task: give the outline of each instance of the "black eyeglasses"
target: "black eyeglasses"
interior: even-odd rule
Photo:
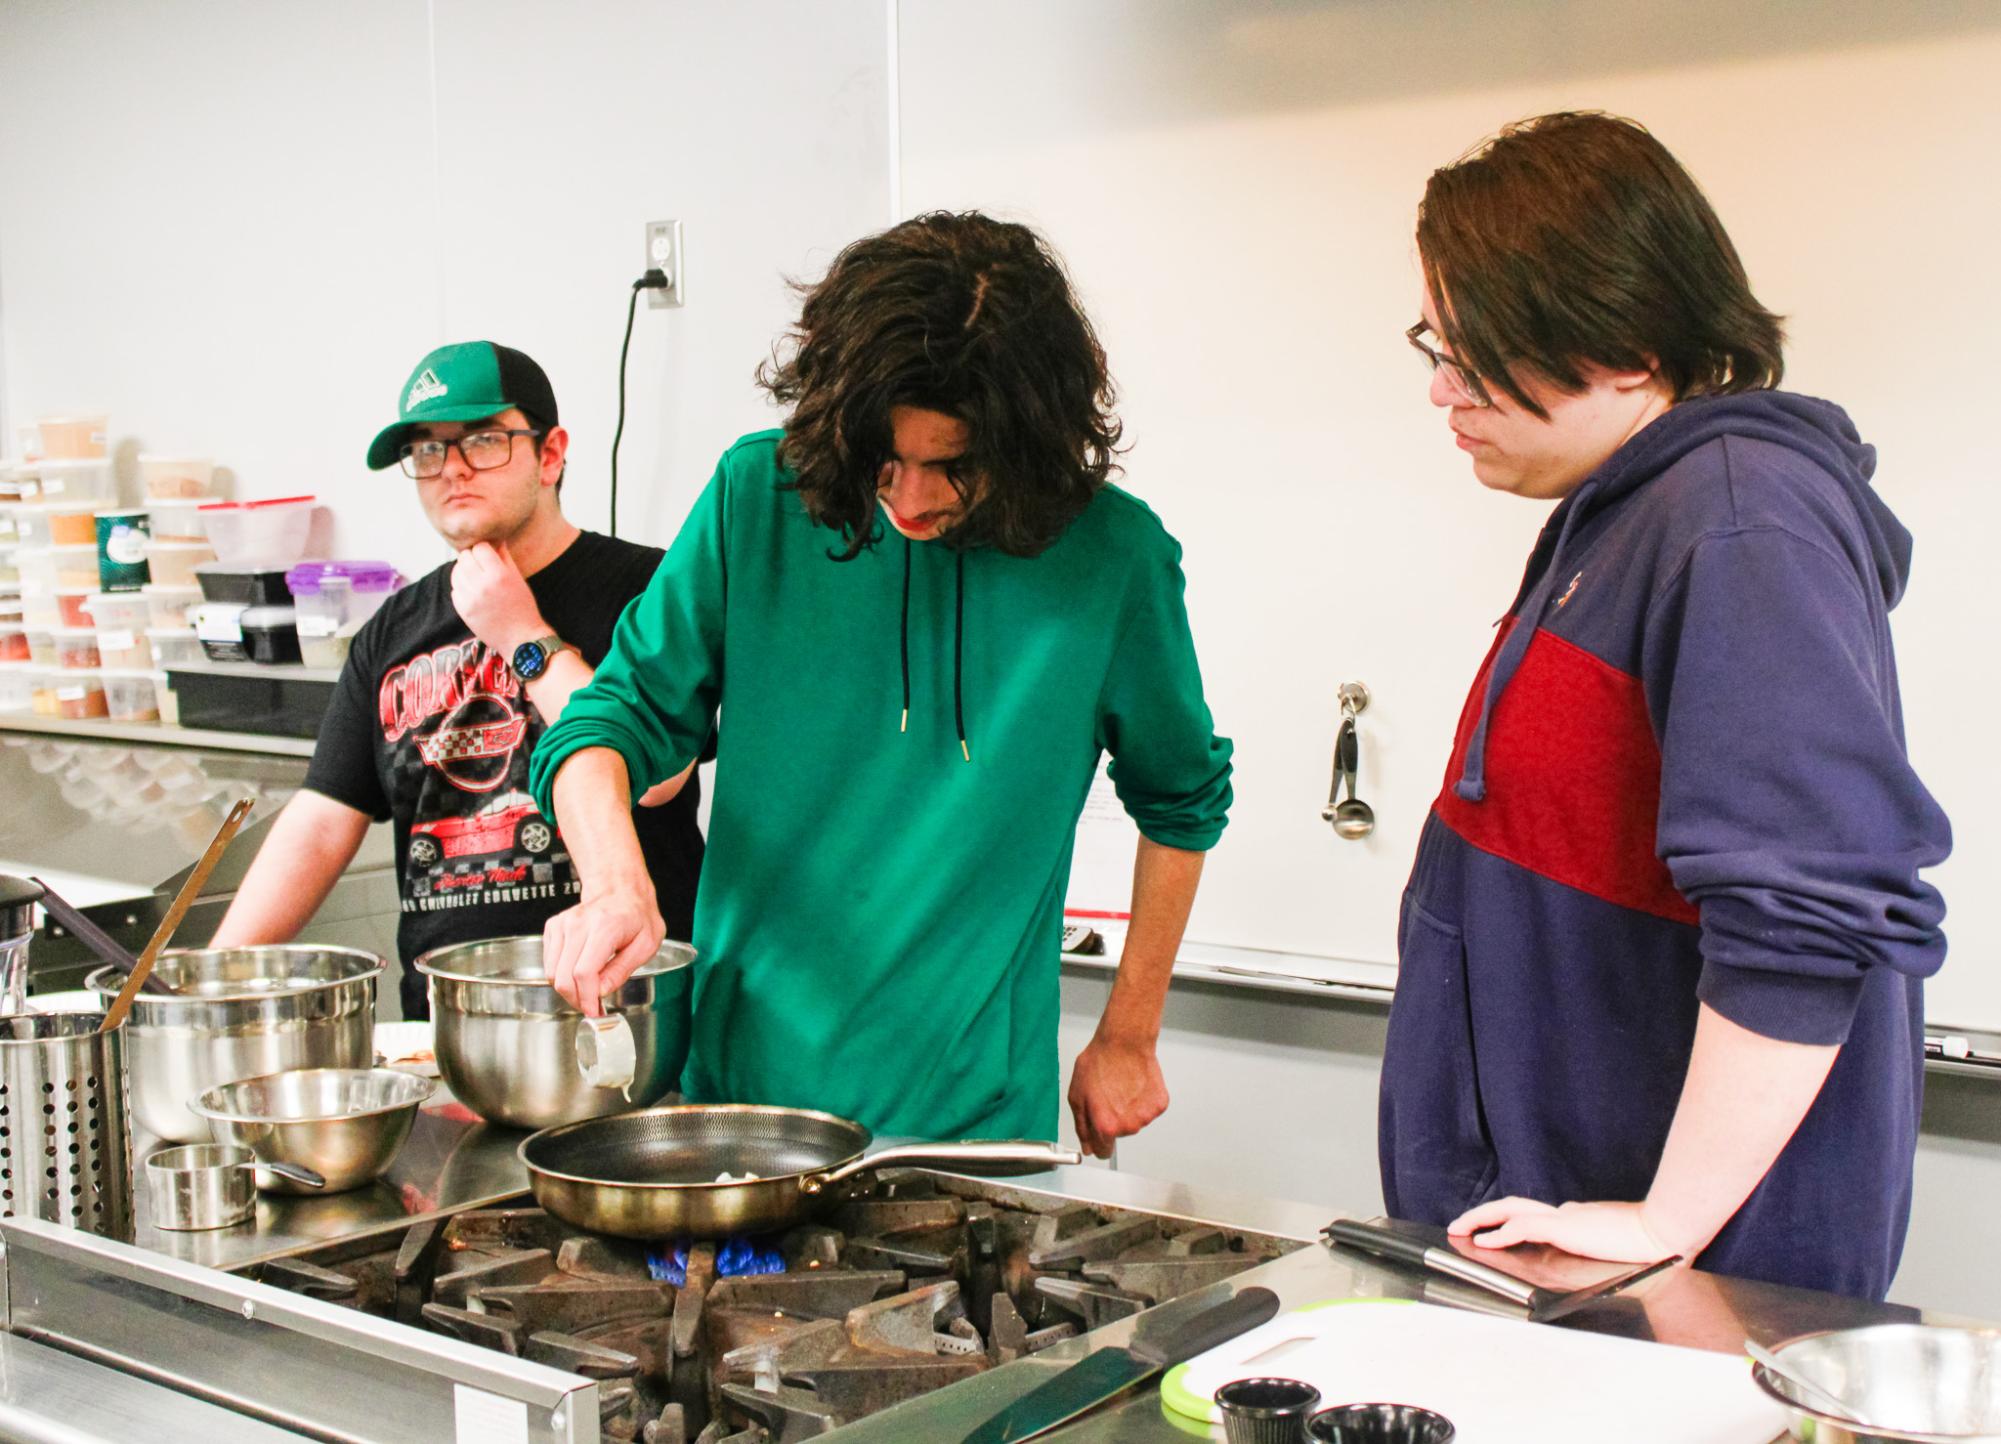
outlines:
[[[450,450],[456,446],[468,468],[478,471],[500,469],[511,461],[514,437],[522,436],[539,437],[544,433],[538,429],[517,428],[476,431],[451,440],[427,439],[404,444],[399,453],[402,469],[413,479],[429,479],[442,473]]]
[[[1449,386],[1470,405],[1477,407],[1490,407],[1493,403],[1479,374],[1455,359],[1438,351],[1422,338],[1432,329],[1427,321],[1421,320],[1406,331],[1406,339],[1417,352],[1425,358],[1432,373],[1443,371]]]

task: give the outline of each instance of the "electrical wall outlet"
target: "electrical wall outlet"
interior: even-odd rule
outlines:
[[[668,287],[647,289],[649,308],[677,307],[685,304],[683,229],[680,220],[652,221],[646,224],[646,254],[645,269],[659,268],[668,278]]]

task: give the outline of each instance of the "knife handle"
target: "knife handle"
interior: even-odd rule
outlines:
[[[1421,1267],[1429,1266],[1430,1245],[1407,1238],[1388,1229],[1349,1220],[1337,1220],[1322,1230],[1323,1236],[1333,1242],[1381,1257],[1387,1257]]]
[[[1237,1290],[1229,1299],[1200,1312],[1172,1328],[1146,1339],[1135,1337],[1127,1347],[1133,1355],[1164,1370],[1184,1362],[1219,1345],[1276,1316],[1280,1300],[1274,1292],[1258,1285]]]

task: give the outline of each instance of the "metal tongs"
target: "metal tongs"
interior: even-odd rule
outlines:
[[[70,932],[105,964],[128,976],[137,965],[137,958],[79,910],[65,900],[43,879],[30,877],[43,890],[44,896],[39,901],[48,915]],[[141,991],[151,995],[172,995],[175,990],[163,979],[149,975],[141,985]]]

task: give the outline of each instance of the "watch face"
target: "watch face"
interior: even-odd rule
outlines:
[[[523,681],[532,681],[546,669],[547,655],[540,643],[530,642],[515,648],[512,659],[512,668]]]

